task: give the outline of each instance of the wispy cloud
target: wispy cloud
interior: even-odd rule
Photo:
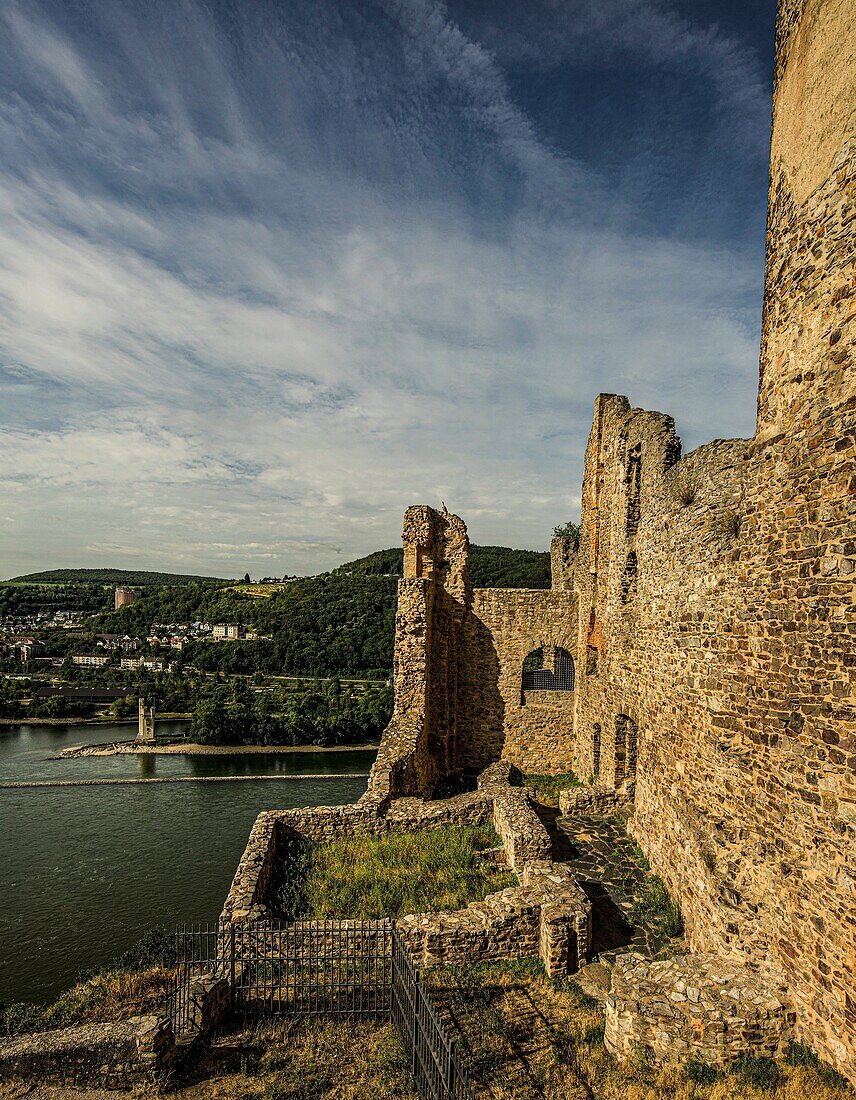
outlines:
[[[711,231],[701,246],[625,213],[634,202],[595,155],[584,160],[541,131],[537,109],[521,107],[491,27],[467,34],[440,3],[382,0],[375,4],[208,8],[187,0],[175,5],[65,7],[0,1],[7,34],[0,44],[0,70],[7,74],[0,112],[0,382],[5,404],[0,444],[0,570],[110,559],[232,572],[308,571],[397,540],[402,509],[416,500],[444,500],[467,517],[476,540],[545,546],[551,526],[575,509],[592,400],[598,390],[626,391],[636,403],[674,411],[691,445],[711,434],[748,433],[752,424],[761,256],[749,254],[745,239]],[[587,50],[630,49],[654,84],[665,57],[697,70],[694,94],[709,112],[743,125],[742,102],[758,96],[752,59],[739,43],[639,2],[616,29],[597,6],[583,7],[573,35],[563,5],[542,4],[525,45],[538,53],[529,67],[574,67]],[[731,65],[727,87],[699,62],[705,43]],[[509,34],[503,44],[517,67],[523,47]]]

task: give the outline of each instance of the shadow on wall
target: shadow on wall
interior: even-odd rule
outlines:
[[[501,665],[494,638],[486,625],[474,615],[468,616],[462,681],[467,695],[467,712],[471,719],[468,729],[462,731],[459,756],[461,765],[466,768],[482,769],[502,757],[505,745],[505,705],[500,689]]]

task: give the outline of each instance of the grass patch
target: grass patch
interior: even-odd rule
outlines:
[[[578,777],[572,772],[555,775],[528,773],[523,775],[523,786],[535,787],[537,800],[547,806],[558,808],[560,792],[563,790],[578,787],[582,785]]]
[[[638,922],[648,928],[660,932],[669,937],[676,937],[683,934],[684,926],[680,909],[671,898],[662,880],[657,875],[649,875],[640,888],[633,906],[633,915]]]
[[[499,839],[490,826],[439,827],[412,833],[393,833],[378,837],[357,837],[340,839],[324,845],[309,845],[294,855],[286,867],[280,895],[284,915],[318,919],[395,917],[409,913],[456,910],[506,887],[518,885],[510,871],[495,866],[480,853],[499,845]]]
[[[739,1080],[757,1090],[770,1092],[776,1090],[781,1080],[781,1070],[773,1059],[766,1057],[755,1057],[748,1055],[743,1055],[735,1064],[735,1072]]]
[[[700,1061],[690,1061],[684,1065],[684,1073],[688,1081],[698,1084],[707,1085],[713,1084],[721,1078],[722,1074],[719,1068]]]
[[[803,1044],[793,1042],[789,1044],[785,1060],[787,1065],[808,1069],[828,1088],[833,1089],[846,1090],[847,1095],[852,1095],[853,1090],[846,1078],[830,1066],[823,1062],[815,1052]]]
[[[404,1049],[392,1025],[359,1021],[314,1021],[271,1021],[239,1034],[227,1036],[200,1064],[191,1081],[170,1093],[176,1100],[369,1100],[417,1100],[410,1079]],[[232,1048],[231,1065],[224,1074],[222,1058]],[[151,1086],[143,1095],[153,1100],[161,1095]]]
[[[0,1035],[11,1036],[46,1030],[52,1030],[97,1021],[119,1021],[158,1010],[170,987],[175,971],[160,966],[142,970],[117,970],[101,972],[77,983],[51,1003],[46,1004],[16,1003],[0,1006]]]

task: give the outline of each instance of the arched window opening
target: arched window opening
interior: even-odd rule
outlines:
[[[566,650],[558,647],[540,647],[528,654],[523,663],[522,676],[522,691],[573,691],[575,686],[575,672],[573,658]]]
[[[630,537],[636,533],[641,515],[641,486],[642,464],[641,443],[631,448],[628,453],[626,472],[627,494],[626,527],[627,536]]]
[[[635,596],[638,567],[637,556],[635,551],[630,551],[627,556],[624,570],[621,579],[621,583],[620,590],[622,603],[627,603]]]
[[[601,727],[599,723],[594,723],[593,728],[593,776],[599,776],[601,755]]]
[[[637,725],[627,714],[618,714],[615,723],[615,780],[616,786],[621,782],[635,780],[637,759]]]

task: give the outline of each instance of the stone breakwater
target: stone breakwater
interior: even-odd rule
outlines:
[[[313,745],[209,745],[193,742],[182,742],[147,744],[132,740],[107,743],[92,743],[72,746],[49,758],[56,760],[121,755],[189,755],[198,756],[317,753],[337,753],[353,751],[372,751],[378,748],[377,744],[368,743],[325,747]],[[55,724],[67,726],[67,720],[56,720]]]
[[[240,776],[190,776],[151,778],[100,778],[81,780],[58,780],[7,782],[0,783],[0,789],[18,789],[105,786],[184,783],[211,783],[234,782],[364,779],[369,777],[367,772],[330,774],[326,773],[306,774],[271,774]]]

